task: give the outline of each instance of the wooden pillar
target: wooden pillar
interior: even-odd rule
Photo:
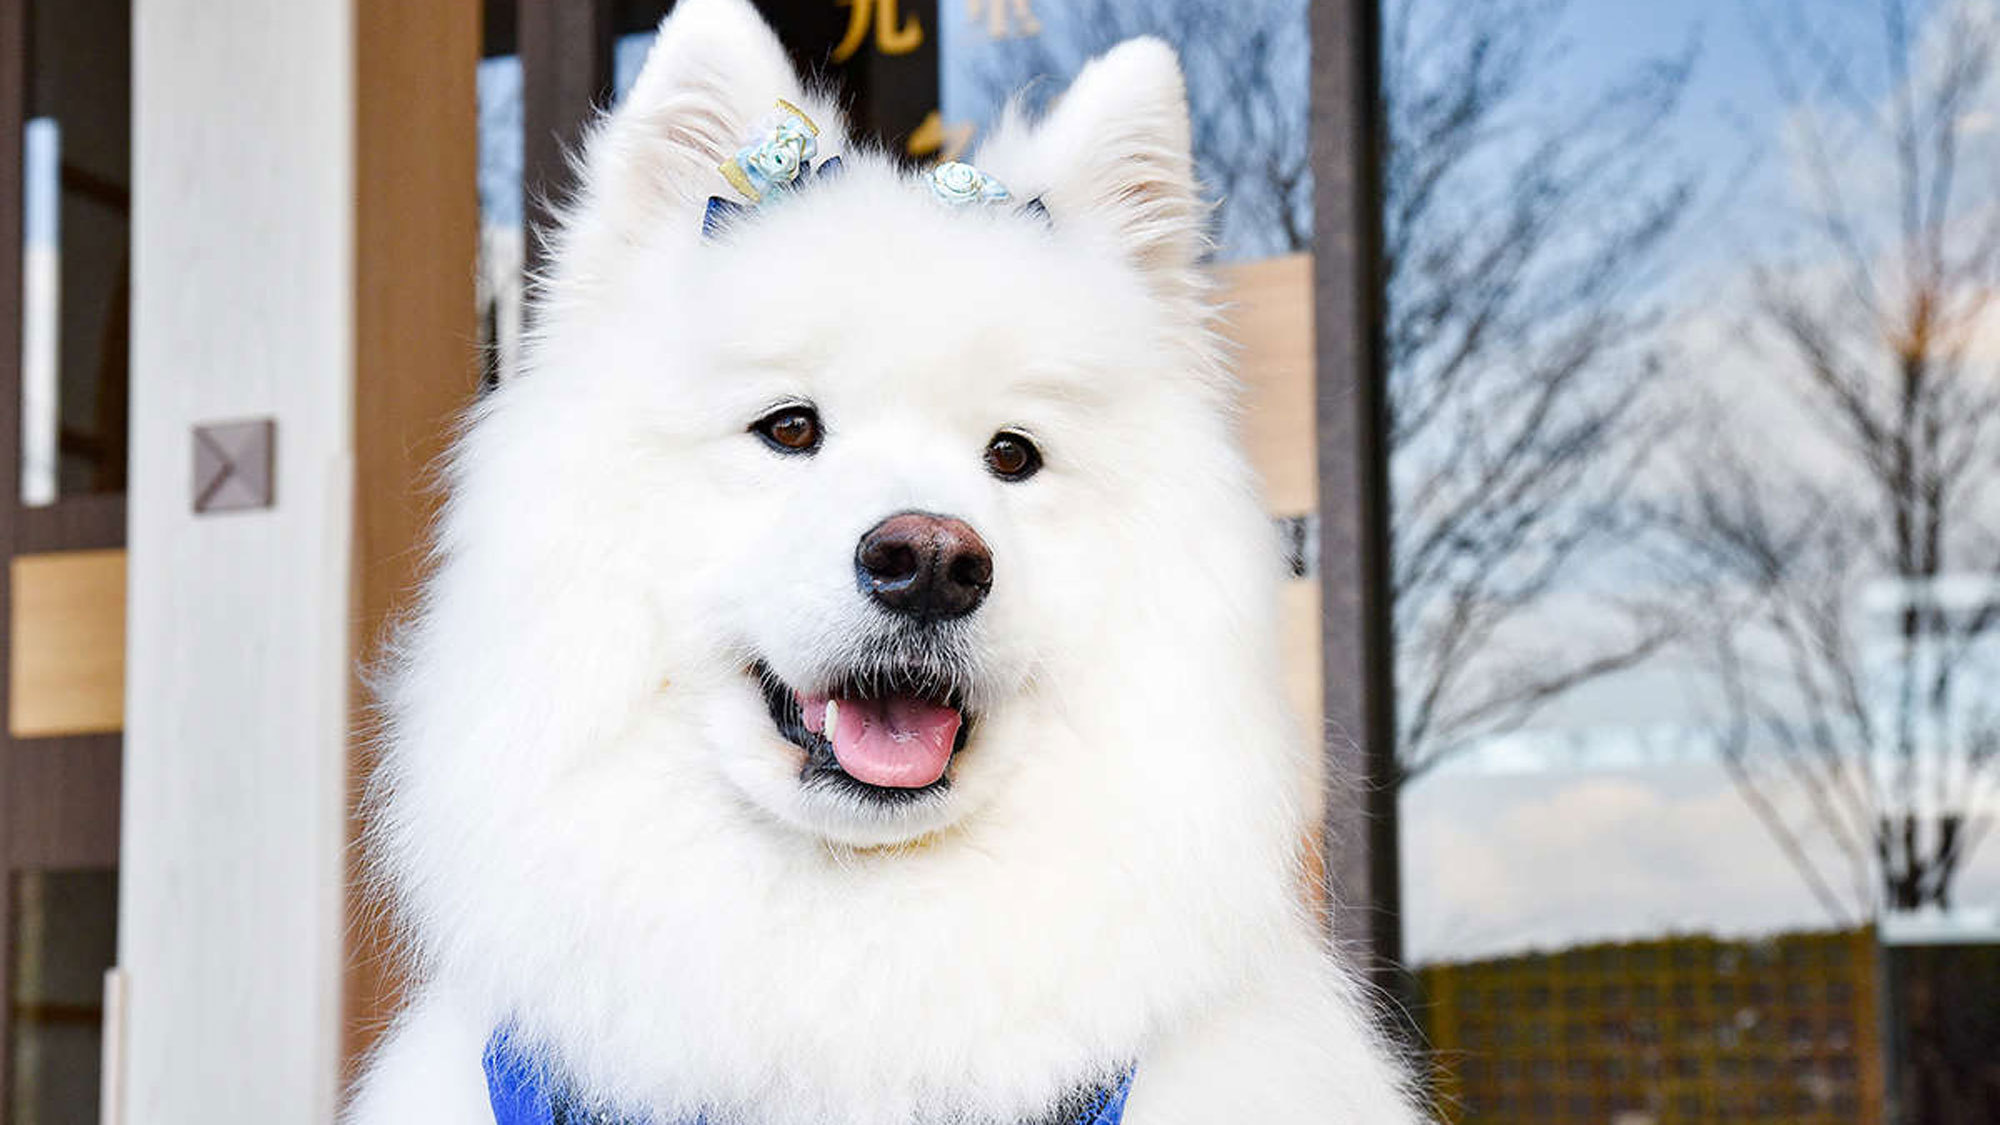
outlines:
[[[333,1125],[346,1071],[387,1019],[391,997],[380,906],[360,896],[355,807],[371,765],[366,669],[377,660],[386,624],[415,587],[434,496],[427,485],[455,416],[475,394],[476,95],[481,15],[479,0],[148,0],[134,5],[134,245],[125,758],[118,958],[126,980],[123,1075],[127,1121],[169,1124],[216,1118]],[[195,511],[195,428],[227,421],[269,422],[273,492],[269,504],[226,513]]]
[[[321,1125],[332,1121],[338,1090],[348,705],[354,624],[349,552],[353,485],[354,149],[353,0],[143,0],[133,5],[133,278],[124,769],[118,959],[126,980],[123,1120],[168,1125],[228,1118]],[[195,512],[196,427],[251,419],[271,422],[274,505],[214,514]]]
[[[9,486],[0,499],[0,510],[11,514],[18,502],[21,427],[23,270],[23,129],[26,106],[27,13],[25,0],[0,0],[0,260],[11,268],[0,269],[0,481]],[[0,659],[0,666],[12,662],[11,615],[13,594],[11,581],[0,575]],[[14,971],[15,952],[10,923],[0,945],[0,994],[11,999],[15,992]],[[0,558],[11,558],[16,550],[16,520],[0,518]],[[8,761],[0,760],[0,811],[10,806],[13,790]],[[11,1105],[13,1066],[0,1059],[0,1099]],[[4,834],[0,834],[0,872],[12,871],[12,857]],[[0,682],[0,707],[11,709],[11,686]],[[11,759],[11,739],[0,734],[0,746]],[[0,903],[0,921],[8,920],[12,909]],[[9,1030],[6,1022],[0,1022],[0,1031]]]
[[[428,487],[458,413],[471,402],[477,385],[474,278],[478,239],[476,70],[480,55],[483,6],[476,0],[355,0],[354,493],[352,560],[354,617],[349,766],[350,825],[343,1029],[344,1072],[347,1077],[393,1013],[397,990],[383,904],[364,898],[359,805],[373,763],[365,671],[379,661],[385,636],[417,585],[436,496]],[[528,9],[568,7],[530,3]]]

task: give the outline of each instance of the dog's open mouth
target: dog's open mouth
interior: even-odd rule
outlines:
[[[800,779],[805,783],[837,786],[871,799],[895,801],[938,792],[949,786],[948,770],[955,754],[965,746],[975,718],[964,708],[963,693],[952,684],[912,671],[890,668],[855,674],[822,689],[803,691],[788,686],[759,661],[749,671],[758,680],[777,732],[806,753]]]

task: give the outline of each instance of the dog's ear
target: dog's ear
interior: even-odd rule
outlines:
[[[661,24],[657,38],[634,85],[588,143],[583,178],[585,198],[573,213],[604,213],[614,227],[661,220],[667,209],[691,214],[690,229],[697,229],[708,196],[729,190],[717,168],[747,141],[756,123],[770,114],[779,99],[807,105],[800,81],[777,37],[748,0],[680,0]],[[839,124],[831,119],[822,121],[822,156],[827,156]]]
[[[1198,260],[1205,244],[1205,216],[1193,170],[1189,116],[1184,79],[1172,47],[1154,37],[1128,40],[1086,65],[1043,121],[1029,132],[1015,123],[1003,127],[986,151],[994,151],[993,168],[1004,181],[1014,184],[1013,166],[1024,166],[1023,194],[1039,195],[1058,228],[1072,215],[1086,214],[1109,225],[1136,265],[1163,280],[1183,279]]]

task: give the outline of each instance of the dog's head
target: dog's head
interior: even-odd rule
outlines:
[[[1268,546],[1228,432],[1227,397],[1198,268],[1205,214],[1193,180],[1182,76],[1165,44],[1135,40],[1090,65],[1042,121],[1009,120],[974,156],[970,195],[846,142],[837,110],[802,87],[775,38],[743,0],[682,0],[631,93],[589,141],[579,193],[554,244],[523,377],[496,393],[461,451],[439,597],[477,588],[486,555],[516,558],[509,578],[494,564],[490,636],[456,642],[495,660],[536,662],[540,675],[495,672],[493,682],[547,684],[550,740],[573,748],[622,735],[666,709],[699,735],[701,767],[787,828],[858,846],[900,843],[948,828],[982,807],[1072,719],[1080,691],[1159,702],[1202,687],[1148,663],[1176,634],[1158,623],[1209,612],[1189,605],[1228,585],[1244,552],[1207,550],[1217,537]],[[783,130],[811,135],[796,182],[755,202],[719,168]]]
[[[802,87],[747,0],[680,0],[633,91],[592,135],[532,313],[522,374],[483,398],[454,451],[434,570],[387,681],[387,738],[374,831],[420,955],[453,988],[569,1050],[564,1061],[593,1089],[757,1106],[757,1121],[914,1120],[945,1076],[977,1120],[1017,1120],[1154,1032],[1164,1011],[1210,999],[1293,911],[1304,743],[1286,717],[1277,658],[1275,538],[1233,434],[1232,396],[1198,262],[1203,241],[1181,78],[1166,46],[1141,40],[1095,61],[1039,122],[1005,124],[970,159],[1009,199],[968,170],[941,184],[845,142],[836,109]],[[748,182],[811,165],[811,182],[756,205],[720,169]]]

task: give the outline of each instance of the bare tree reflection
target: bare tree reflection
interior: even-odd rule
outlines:
[[[1659,135],[1684,85],[1694,51],[1643,65],[1601,94],[1567,106],[1550,105],[1532,80],[1550,67],[1560,5],[1504,0],[1459,5],[1432,0],[1389,0],[1384,35],[1386,336],[1394,490],[1393,569],[1401,721],[1399,759],[1411,779],[1463,748],[1522,725],[1546,702],[1588,681],[1629,668],[1657,650],[1673,633],[1672,618],[1637,605],[1596,604],[1596,617],[1624,623],[1610,635],[1528,635],[1578,568],[1635,532],[1630,491],[1671,421],[1657,390],[1664,380],[1646,297],[1688,212],[1692,184],[1665,165]]]
[[[1739,787],[1836,920],[1952,903],[1953,882],[1990,824],[1999,753],[2000,519],[1991,477],[2000,464],[2000,365],[1992,348],[2000,264],[2000,152],[1986,135],[1996,103],[2000,16],[1989,2],[1926,4],[1881,0],[1867,56],[1842,50],[1801,7],[1765,29],[1766,57],[1790,108],[1804,242],[1793,258],[1761,268],[1755,281],[1754,342],[1786,379],[1787,406],[1758,433],[1708,445],[1690,459],[1688,497],[1675,517],[1683,560],[1703,583],[1702,645],[1720,698],[1717,745]],[[1804,837],[1831,839],[1845,869],[1825,870]]]

